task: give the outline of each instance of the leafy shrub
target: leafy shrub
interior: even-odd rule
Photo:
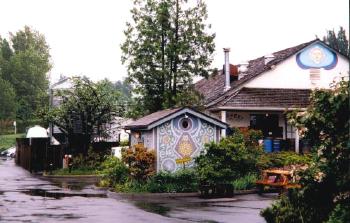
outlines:
[[[242,177],[237,179],[232,182],[233,185],[235,190],[246,190],[250,189],[255,188],[256,184],[255,182],[258,180],[258,175],[255,173],[248,173],[248,174]]]
[[[350,222],[350,207],[349,200],[347,204],[338,204],[334,209],[330,215],[330,217],[327,223],[339,223]]]
[[[128,173],[129,173],[128,169],[124,163],[119,159],[118,158],[113,156],[109,156],[101,165],[101,169],[100,173],[103,174],[103,178],[101,183],[99,184],[102,186],[113,186],[116,184],[122,184],[126,182],[128,178]]]
[[[174,173],[165,172],[161,172],[151,177],[145,182],[140,182],[135,180],[131,178],[122,183],[116,183],[113,188],[118,192],[142,192],[161,193],[184,192],[194,192],[198,190],[198,181],[194,169],[186,169],[184,170],[180,170]]]
[[[263,135],[262,131],[258,130],[251,129],[247,128],[234,128],[233,131],[235,132],[239,131],[243,135],[246,145],[251,147],[255,147],[259,145],[259,142],[257,142],[261,139],[263,139]]]
[[[151,177],[147,183],[148,191],[151,192],[193,192],[198,190],[198,181],[197,176],[194,169],[183,169],[185,170],[180,170],[174,173],[165,172],[161,172]]]
[[[128,192],[137,193],[144,192],[148,192],[147,186],[148,185],[143,182],[139,182],[132,179],[129,179],[124,183],[115,184],[114,187],[115,191],[119,192],[123,192],[128,193]]]
[[[124,146],[129,146],[129,141],[121,141],[119,145],[119,146],[123,147]]]
[[[306,155],[297,154],[297,153],[289,151],[282,151],[284,152],[264,153],[259,157],[257,164],[258,168],[261,170],[272,168],[276,168],[281,167],[298,164],[311,164],[312,160],[312,156],[308,154]]]
[[[141,182],[145,182],[150,176],[154,175],[156,171],[155,166],[155,158],[156,158],[154,150],[149,151],[142,145],[144,144],[137,144],[133,148],[129,148],[125,150],[122,151],[122,161],[129,167],[130,175],[131,177],[137,181]]]
[[[101,164],[105,158],[104,157],[102,154],[95,152],[94,152],[92,148],[89,148],[88,152],[86,155],[82,154],[78,154],[77,156],[73,156],[72,162],[73,168],[78,169],[96,170],[99,169]]]
[[[295,223],[299,222],[303,222],[303,220],[298,210],[293,207],[287,197],[283,195],[280,199],[275,202],[272,206],[262,210],[260,214],[265,218],[266,222],[273,223],[280,223],[295,222]],[[294,219],[291,222],[290,219]]]
[[[257,162],[258,158],[262,153],[262,148],[256,143],[246,139],[240,131],[236,130],[233,135],[223,139],[218,143],[210,143],[205,146],[205,151],[198,157],[196,159],[197,168],[200,182],[202,183],[214,185],[219,184],[230,184],[235,179],[242,177],[251,172],[257,172]]]

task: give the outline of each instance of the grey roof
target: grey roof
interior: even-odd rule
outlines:
[[[248,61],[248,68],[245,76],[239,80],[231,82],[231,89],[225,92],[224,93],[225,75],[220,71],[216,74],[211,76],[207,79],[203,79],[199,81],[195,84],[195,88],[198,92],[204,96],[204,101],[205,105],[209,108],[218,105],[221,101],[226,100],[234,96],[238,93],[239,87],[248,81],[254,78],[260,74],[271,69],[274,66],[280,63],[303,49],[313,43],[318,42],[324,43],[318,39],[316,39],[311,41],[292,47],[279,51],[273,53],[274,59],[265,65],[265,61],[263,56],[252,60]]]
[[[219,107],[241,108],[254,107],[258,107],[263,108],[263,107],[286,108],[304,108],[308,106],[310,101],[309,101],[311,90],[307,89],[282,89],[260,88],[242,88],[229,98],[225,100],[220,101],[217,105]]]
[[[221,121],[217,119],[200,112],[187,107],[183,107],[181,108],[167,109],[163,110],[150,114],[132,122],[127,125],[124,126],[125,129],[151,129],[165,122],[182,114],[187,113],[191,114],[202,119],[203,119],[208,122],[218,126],[221,128],[226,128],[228,124],[221,122]]]

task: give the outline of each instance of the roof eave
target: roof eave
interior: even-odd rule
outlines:
[[[224,110],[229,111],[231,110],[236,111],[289,111],[302,110],[306,110],[306,108],[304,107],[299,108],[295,107],[241,107],[223,106],[218,106],[220,107],[216,107],[209,110],[212,111],[220,111]]]

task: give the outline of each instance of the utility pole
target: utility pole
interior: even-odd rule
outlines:
[[[53,103],[53,90],[51,86],[49,89],[49,110],[51,110]],[[51,121],[49,124],[49,135],[50,145],[52,145],[52,141],[53,129],[53,125]]]

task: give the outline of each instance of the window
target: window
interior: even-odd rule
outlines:
[[[192,123],[190,119],[188,118],[183,118],[180,122],[180,126],[182,130],[188,130],[192,127]]]

